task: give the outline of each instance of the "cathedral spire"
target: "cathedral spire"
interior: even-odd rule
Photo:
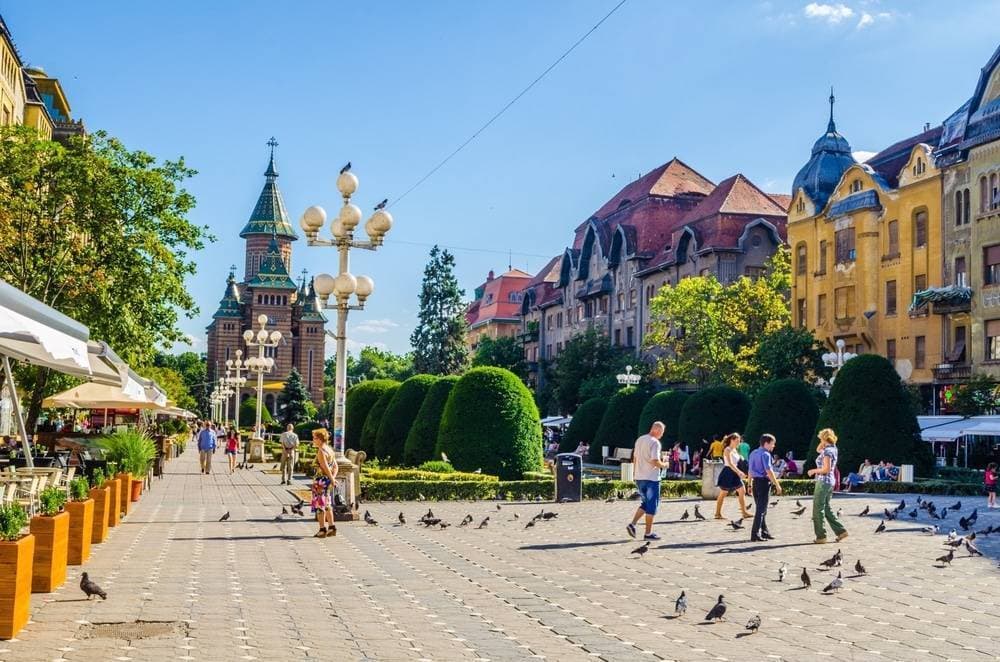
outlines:
[[[830,133],[836,133],[836,126],[834,120],[834,110],[835,98],[834,93],[832,85],[831,87],[829,99],[830,109],[830,115],[827,132]]]
[[[274,153],[278,143],[274,137],[272,136],[266,144],[270,147],[270,157],[268,166],[265,175],[269,181],[273,181],[274,178],[278,177],[278,173],[275,166]]]
[[[273,137],[266,143],[270,149],[268,166],[265,172],[265,183],[249,219],[239,235],[244,238],[255,235],[276,235],[287,240],[294,240],[298,238],[290,222],[281,193],[277,185],[278,174],[275,164],[275,148],[279,145]]]

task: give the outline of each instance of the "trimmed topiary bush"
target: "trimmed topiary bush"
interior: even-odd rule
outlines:
[[[399,381],[385,379],[364,381],[350,388],[347,392],[345,406],[346,410],[345,433],[345,448],[356,449],[362,449],[361,440],[365,423],[369,412],[386,390],[392,387],[399,387]]]
[[[502,480],[517,480],[527,471],[540,471],[543,466],[542,437],[539,413],[530,392],[515,374],[505,369],[493,367],[481,367],[469,370],[454,386],[446,404],[439,431],[438,447],[446,454],[453,465],[460,471],[474,471],[480,468],[483,473],[497,475]]]
[[[637,433],[639,435],[646,434],[654,422],[659,421],[663,422],[666,427],[661,443],[664,448],[678,442],[678,423],[683,406],[690,396],[688,393],[677,391],[662,391],[652,396],[643,408],[639,418]]]
[[[690,396],[683,405],[678,423],[679,440],[688,444],[691,449],[701,448],[703,440],[709,440],[733,432],[743,432],[749,416],[751,405],[749,398],[739,390],[726,386],[717,386],[704,389]]]
[[[305,443],[309,443],[312,438],[312,431],[323,427],[318,421],[305,421],[294,426],[294,432],[299,438],[300,442]]]
[[[454,467],[448,462],[439,460],[435,461],[427,461],[420,464],[417,468],[417,470],[435,473],[454,473],[455,471]]]
[[[362,429],[362,434],[359,441],[360,449],[366,452],[369,457],[375,458],[376,437],[386,410],[399,388],[399,384],[394,384],[386,388],[369,410]],[[348,407],[348,416],[350,409]]]
[[[387,407],[376,435],[375,446],[375,455],[383,460],[396,464],[404,464],[404,446],[409,433],[427,393],[438,377],[431,375],[422,374],[411,377],[402,383]]]
[[[249,397],[240,404],[239,413],[239,419],[242,427],[248,428],[252,428],[256,420],[256,414],[257,400],[253,397]],[[262,407],[261,412],[261,422],[265,425],[269,425],[273,423],[273,418],[266,407]]]
[[[439,428],[442,416],[450,393],[459,378],[453,375],[440,378],[432,384],[428,391],[406,438],[403,450],[403,459],[406,464],[414,466],[434,460],[440,460],[440,451],[436,449]]]
[[[768,384],[756,395],[745,430],[746,441],[754,448],[763,433],[773,434],[777,440],[776,455],[784,456],[788,451],[793,451],[797,460],[804,460],[808,455],[811,448],[819,414],[819,409],[811,388],[799,379],[783,379]]]
[[[566,432],[560,441],[559,452],[574,452],[581,442],[589,443],[593,447],[598,429],[607,407],[607,400],[602,398],[592,398],[581,404],[574,414]]]
[[[839,466],[842,475],[855,470],[866,457],[874,463],[884,460],[899,464],[913,464],[917,476],[932,476],[934,460],[929,443],[922,441],[918,424],[909,393],[888,359],[872,354],[864,354],[848,361],[838,372],[828,400],[819,417],[816,429],[831,428],[838,434]],[[809,456],[816,456],[813,447]]]
[[[635,431],[642,411],[650,396],[647,392],[631,386],[620,390],[611,397],[589,450],[588,461],[592,463],[602,463],[602,447],[607,446],[610,454],[617,448],[633,448],[636,438]]]

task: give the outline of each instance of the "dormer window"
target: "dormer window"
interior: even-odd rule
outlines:
[[[926,170],[926,164],[923,158],[918,157],[916,162],[913,168],[913,175],[919,175],[923,174]]]
[[[860,179],[856,179],[851,182],[850,188],[850,193],[856,193],[861,191],[863,187],[862,181]]]
[[[805,211],[805,204],[804,200],[801,198],[797,201],[796,210],[799,213],[804,213]]]

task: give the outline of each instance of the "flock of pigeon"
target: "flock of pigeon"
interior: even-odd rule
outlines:
[[[944,544],[949,549],[947,553],[935,559],[935,563],[942,567],[949,566],[955,557],[955,551],[964,546],[968,556],[982,556],[982,552],[977,547],[974,542],[979,536],[985,537],[995,533],[1000,533],[1000,527],[990,526],[977,532],[973,528],[978,519],[978,508],[974,508],[968,516],[958,516],[958,528],[967,533],[960,536],[955,528],[951,529]],[[917,496],[915,507],[905,514],[911,519],[916,520],[919,516],[922,509],[930,519],[942,521],[946,520],[949,510],[957,512],[962,508],[961,500],[939,509],[937,505],[931,501]],[[907,508],[905,500],[901,500],[894,509],[884,508],[881,521],[875,530],[876,535],[887,530],[886,522],[896,520]],[[941,532],[941,525],[932,524],[921,527],[921,531],[930,535],[935,535]],[[866,506],[858,515],[864,517],[871,515],[870,508]]]
[[[451,523],[435,516],[430,507],[427,512],[417,522],[428,528],[437,527],[442,530],[450,527]],[[557,518],[559,513],[551,511],[546,512],[544,508],[526,523],[525,528],[533,528],[538,521],[545,521]],[[465,528],[472,524],[475,520],[472,514],[467,514],[458,525],[459,528]],[[371,516],[370,512],[366,510],[363,517],[364,521],[370,526],[377,526],[379,522]],[[486,516],[477,526],[473,527],[477,530],[487,528],[491,520],[491,516]],[[398,525],[402,526],[408,524],[404,512],[400,512],[397,517]],[[515,511],[510,521],[519,521],[520,515]],[[501,504],[496,504],[496,510],[501,511]]]

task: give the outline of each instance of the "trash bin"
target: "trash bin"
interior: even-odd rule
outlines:
[[[582,501],[582,457],[574,453],[561,453],[556,456],[555,465],[556,470],[555,497],[556,502],[568,501],[577,502]]]
[[[900,465],[899,478],[899,482],[913,482],[914,478],[914,465],[908,464]]]
[[[634,482],[634,467],[633,463],[624,461],[620,463],[620,480],[626,482]]]

